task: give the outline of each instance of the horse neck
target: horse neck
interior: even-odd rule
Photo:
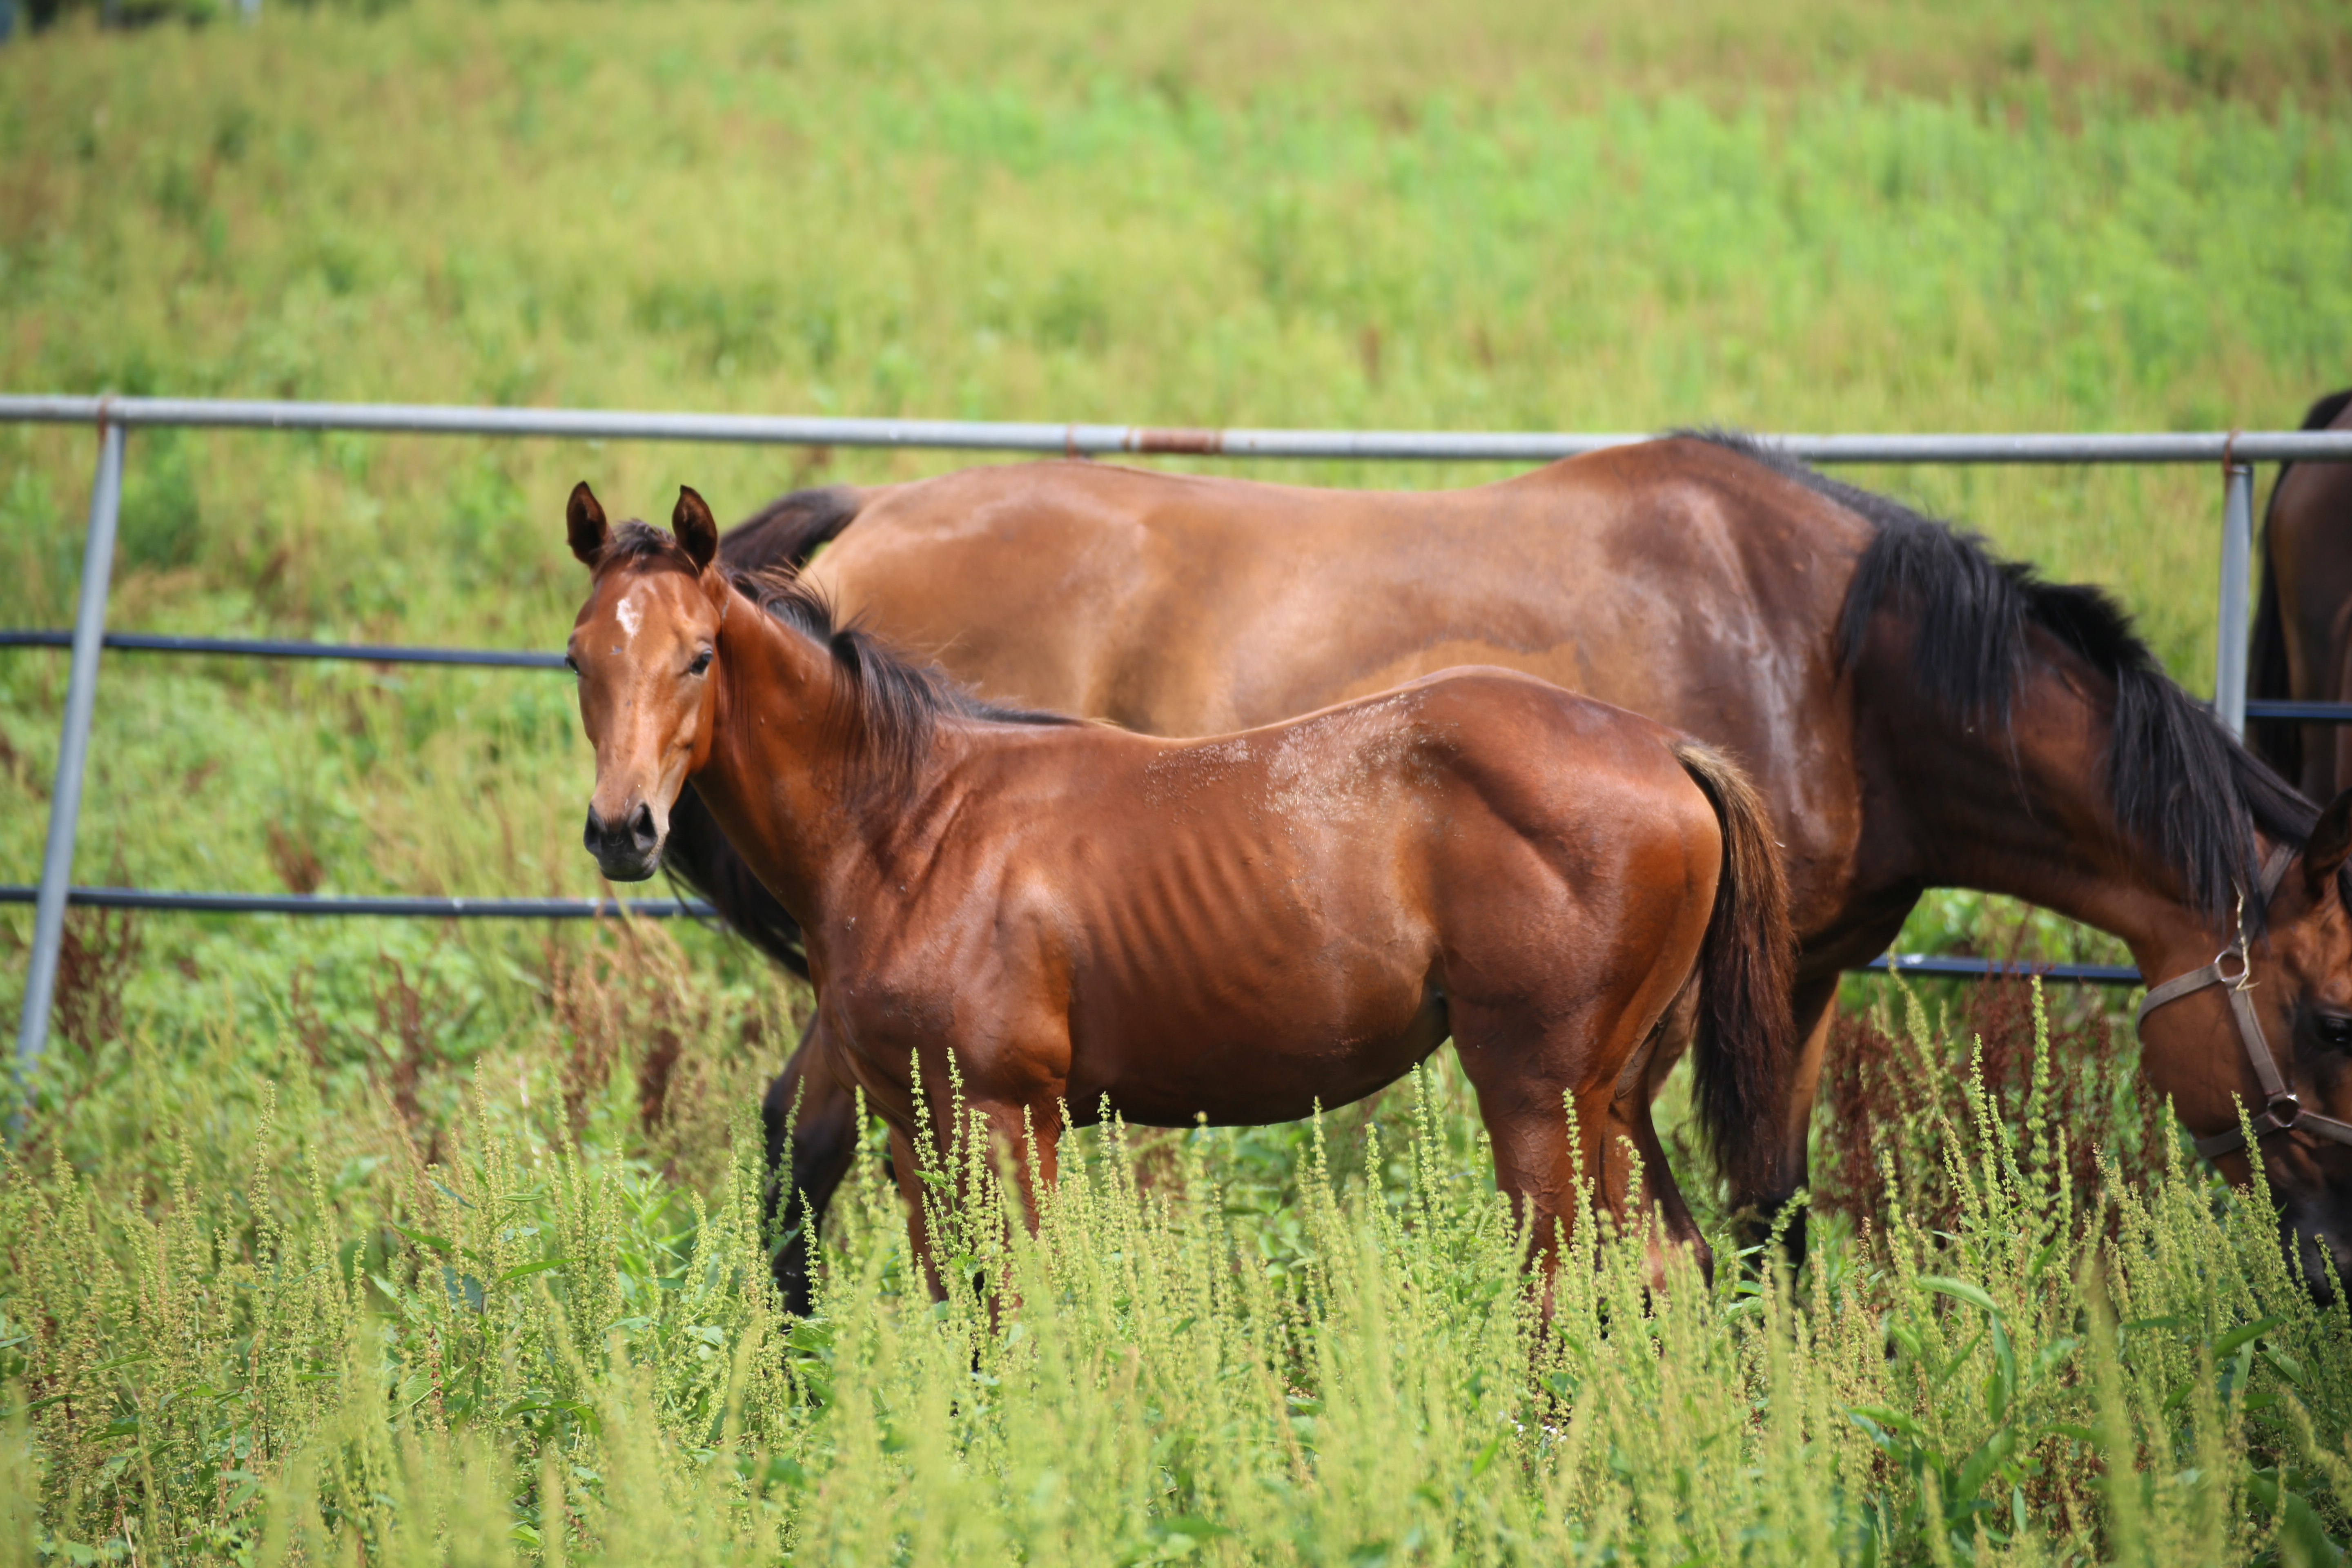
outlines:
[[[1897,731],[1915,821],[1913,832],[1922,882],[2010,894],[2124,939],[2145,973],[2159,977],[2203,963],[2227,941],[2229,933],[2187,900],[2183,878],[2137,845],[2118,819],[2105,759],[2115,720],[2113,685],[2084,668],[2064,676],[2045,662],[2021,680],[2010,722],[1916,721],[1924,698],[1912,698],[1912,720]]]
[[[854,694],[842,690],[846,679],[829,651],[781,622],[733,588],[717,640],[719,684],[709,718],[712,731],[708,756],[691,780],[719,826],[755,874],[795,919],[812,930],[825,918],[825,891],[839,883],[838,866],[858,853],[866,838],[866,797],[854,734],[836,716],[854,708]]]

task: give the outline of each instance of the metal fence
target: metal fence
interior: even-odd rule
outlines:
[[[69,879],[101,650],[546,668],[562,667],[553,653],[109,634],[104,627],[128,429],[163,426],[907,448],[1069,456],[1180,455],[1250,458],[1541,462],[1649,438],[1646,435],[1157,428],[1122,426],[733,416],[430,405],[38,395],[0,397],[0,422],[88,425],[100,443],[75,623],[71,630],[0,630],[0,647],[69,647],[69,676],[41,877],[37,886],[0,886],[0,901],[35,904],[35,931],[17,1038],[20,1071],[39,1056],[45,1042],[67,905],[212,912],[450,918],[709,914],[698,901],[321,897],[70,887]],[[2217,464],[2223,476],[2216,710],[2237,734],[2248,717],[2352,722],[2352,705],[2246,700],[2253,462],[2352,459],[2352,432],[2208,432],[2202,434],[1786,436],[1770,438],[1787,453],[1815,464]],[[2012,968],[1983,960],[1894,955],[1868,967],[1928,975],[1981,976]],[[2061,964],[2034,970],[2053,979],[2104,984],[2137,983],[2130,967]]]

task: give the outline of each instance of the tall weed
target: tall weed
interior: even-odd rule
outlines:
[[[572,1135],[560,1110],[500,1095],[485,1071],[436,1164],[404,1155],[341,1184],[333,1120],[261,1106],[236,1182],[201,1181],[229,1156],[187,1127],[161,1191],[65,1166],[11,1166],[0,1189],[0,1372],[13,1391],[0,1431],[0,1513],[32,1523],[18,1560],[764,1561],[1299,1562],[2333,1562],[2352,1477],[2352,1322],[2305,1297],[2284,1266],[2263,1193],[2227,1196],[2170,1155],[2136,1184],[2102,1161],[2085,1187],[2047,1098],[2004,1102],[1972,1077],[1961,1121],[1940,1120],[1952,1219],[1931,1230],[1904,1205],[1793,1280],[1675,1264],[1656,1288],[1644,1237],[1588,1217],[1569,1239],[1549,1315],[1518,1263],[1527,1239],[1492,1184],[1450,1065],[1436,1062],[1368,1124],[1357,1175],[1334,1174],[1328,1117],[1313,1124],[1296,1190],[1297,1244],[1277,1268],[1252,1236],[1265,1217],[1225,1201],[1248,1135],[1207,1128],[1176,1135],[1147,1183],[1125,1127],[1072,1133],[1059,1181],[1028,1203],[975,1124],[953,1110],[920,1182],[946,1294],[935,1303],[908,1256],[896,1190],[869,1154],[856,1168],[824,1241],[815,1311],[789,1319],[769,1288],[749,1099],[737,1099],[731,1158],[700,1188]],[[2028,1083],[2050,1081],[2051,1041],[2038,1030]],[[1956,1052],[1913,1014],[1921,1053]]]

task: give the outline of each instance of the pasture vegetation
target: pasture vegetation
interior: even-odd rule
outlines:
[[[1313,1130],[1100,1139],[1030,1239],[981,1193],[955,1221],[972,1267],[1010,1289],[995,1321],[962,1275],[944,1309],[908,1289],[899,1226],[872,1167],[844,1206],[819,1318],[782,1322],[765,1298],[744,1112],[806,1002],[712,933],[78,919],[54,1053],[0,1192],[0,1563],[114,1560],[1301,1560],[2333,1561],[2352,1500],[2346,1322],[2290,1289],[2260,1214],[2184,1166],[2095,999],[2070,1000],[2042,1068],[2017,1002],[1980,1004],[1990,1099],[1960,1092],[1972,1019],[1856,1018],[1819,1169],[1843,1213],[1801,1280],[1644,1290],[1632,1243],[1585,1239],[1542,1339],[1452,1073]],[[1219,424],[1636,429],[1714,421],[1776,429],[2076,429],[2281,425],[2352,371],[2352,12],[2323,5],[1879,6],[1713,0],[1670,7],[1244,7],[507,5],[270,8],[261,24],[100,34],[85,12],[0,53],[0,387]],[[79,877],[157,886],[492,894],[592,890],[575,832],[589,763],[560,677],[108,658]],[[113,623],[143,629],[552,647],[583,586],[555,521],[572,479],[655,515],[683,480],[739,512],[788,485],[936,472],[946,456],[159,433],[134,437]],[[2203,471],[1915,471],[1858,476],[1972,522],[2054,573],[2115,584],[2193,688],[2210,670],[2215,480]],[[66,624],[93,445],[86,431],[0,428],[0,623]],[[24,651],[0,658],[0,875],[29,880],[39,857],[64,661]],[[1923,910],[1917,941],[2053,952],[2075,936],[1964,897]],[[1453,484],[1485,472],[1306,465],[1250,471],[1320,483]]]
[[[1653,1292],[1641,1241],[1586,1230],[1565,1261],[1549,1330],[1516,1266],[1520,1238],[1492,1186],[1465,1088],[1442,1059],[1372,1118],[1318,1121],[1297,1164],[1232,1131],[1079,1137],[1031,1237],[981,1147],[962,1140],[927,1175],[952,1288],[937,1307],[912,1275],[894,1191],[867,1160],[846,1193],[814,1316],[784,1320],[765,1288],[750,1103],[673,1154],[712,1162],[696,1185],[619,1152],[642,1144],[641,1078],[587,1081],[555,1041],[481,1060],[467,1116],[424,1132],[392,1100],[342,1094],[289,1044],[273,1065],[226,1033],[201,1058],[113,1048],[86,1068],[110,1080],[7,1175],[9,1424],[0,1452],[5,1561],[1043,1563],[2331,1562],[2352,1470],[2352,1337],[2290,1279],[2260,1207],[2224,1200],[2174,1154],[2144,1180],[2079,1186],[2043,1034],[2017,1100],[1997,1105],[1977,1077],[1886,1154],[1877,1226],[1831,1247],[1798,1285],[1676,1268]],[[1959,1054],[1915,1006],[1898,1026],[1928,1060]],[[1918,1223],[1929,1184],[1950,1202],[1943,1229]]]

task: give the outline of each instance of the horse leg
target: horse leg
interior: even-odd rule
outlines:
[[[1653,1225],[1648,1244],[1653,1283],[1664,1282],[1666,1246],[1680,1246],[1696,1258],[1703,1276],[1712,1282],[1713,1252],[1693,1217],[1663,1151],[1651,1113],[1654,1100],[1689,1040],[1695,1025],[1698,990],[1687,985],[1618,1077],[1601,1152],[1603,1192],[1623,1192],[1633,1184],[1626,1144],[1642,1166],[1642,1190]],[[1630,1205],[1621,1196],[1615,1205],[1618,1213]]]
[[[978,1120],[966,1128],[991,1140],[991,1164],[1002,1172],[1003,1166],[994,1157],[1000,1148],[1010,1162],[1024,1204],[1026,1222],[1033,1235],[1039,1224],[1038,1194],[1055,1180],[1059,1121],[1029,1116],[1021,1105],[967,1097],[964,1110]],[[911,1247],[934,1301],[944,1300],[947,1293],[929,1222],[921,1168],[912,1132],[893,1121],[890,1132],[890,1156],[906,1209]],[[983,1196],[972,1189],[971,1166],[959,1155],[941,1151],[941,1159],[953,1164],[958,1202],[968,1205]],[[976,1278],[974,1282],[989,1304],[992,1321],[1002,1312],[1001,1282]]]
[[[1058,1139],[1061,1129],[1058,1099],[1043,1105],[983,1100],[972,1105],[991,1142],[990,1164],[1001,1180],[1009,1177],[1016,1191],[1025,1226],[1034,1237],[1041,1227],[1043,1195],[1053,1188],[1058,1174]],[[1005,1279],[976,1278],[974,1283],[987,1306],[992,1324],[1000,1326],[1005,1309],[1019,1302]]]
[[[1822,980],[1798,982],[1792,999],[1794,1017],[1802,1043],[1792,1067],[1778,1190],[1759,1193],[1733,1192],[1730,1195],[1736,1233],[1744,1247],[1762,1246],[1796,1193],[1807,1185],[1809,1172],[1809,1133],[1827,1044],[1833,1020],[1838,977],[1834,973]],[[1807,1215],[1801,1208],[1790,1216],[1783,1237],[1784,1254],[1791,1271],[1802,1267],[1807,1250]]]
[[[1034,1236],[1042,1218],[1041,1195],[1054,1186],[1058,1175],[1058,1139],[1061,1129],[1058,1100],[1046,1108],[1032,1104],[990,1102],[974,1107],[983,1118],[991,1135],[1008,1157],[1023,1199],[1026,1224]]]
[[[889,1126],[889,1148],[892,1169],[897,1177],[907,1218],[911,1256],[933,1300],[943,1300],[947,1297],[943,1280],[939,1271],[928,1220],[920,1166],[910,1129],[893,1120]]]
[[[1607,1209],[1621,1226],[1625,1222],[1629,1166],[1621,1140],[1633,1131],[1618,1115],[1611,1085],[1565,1091],[1545,1075],[1504,1075],[1470,1072],[1493,1150],[1498,1187],[1513,1200],[1515,1214],[1528,1226],[1528,1265],[1540,1272],[1544,1319],[1550,1318],[1559,1251],[1579,1221],[1578,1185],[1586,1185],[1596,1206]],[[1573,1104],[1575,1138],[1570,1137],[1569,1104]]]
[[[1457,1044],[1457,1054],[1475,1089],[1492,1147],[1499,1188],[1513,1199],[1528,1227],[1529,1264],[1542,1272],[1544,1312],[1549,1318],[1559,1247],[1577,1222],[1580,1181],[1622,1228],[1634,1222],[1633,1156],[1643,1163],[1641,1203],[1658,1222],[1651,1244],[1654,1251],[1660,1237],[1694,1248],[1704,1270],[1712,1261],[1667,1167],[1648,1113],[1650,1085],[1644,1054],[1655,1050],[1664,1036],[1654,1024],[1631,1038],[1610,1039],[1611,1030],[1558,1027],[1538,1042]],[[1495,1038],[1468,1020],[1456,1020],[1472,1040]],[[1653,1255],[1653,1283],[1664,1283],[1663,1257]]]
[[[812,1306],[811,1267],[815,1243],[832,1197],[854,1162],[858,1140],[855,1095],[830,1064],[814,1016],[793,1055],[768,1089],[761,1107],[768,1178],[763,1213],[776,1284],[787,1311],[806,1316]],[[788,1216],[794,1222],[779,1245],[773,1238]]]

